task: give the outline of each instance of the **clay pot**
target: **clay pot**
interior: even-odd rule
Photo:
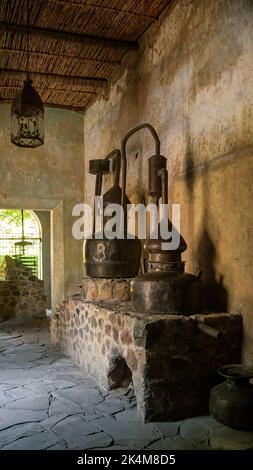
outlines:
[[[226,378],[226,381],[212,388],[210,393],[209,408],[210,414],[219,422],[234,429],[245,431],[253,431],[253,386],[250,382],[249,379],[253,377],[253,369],[239,364],[227,365],[217,371],[219,374]]]

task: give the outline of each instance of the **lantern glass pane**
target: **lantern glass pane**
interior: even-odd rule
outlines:
[[[28,116],[23,116],[16,113],[12,113],[12,122],[11,129],[12,127],[11,139],[12,143],[20,147],[28,147],[33,148],[42,145],[44,142],[44,112],[37,108],[33,108],[32,113]]]

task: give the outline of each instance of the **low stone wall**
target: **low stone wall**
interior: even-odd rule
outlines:
[[[110,301],[129,301],[131,297],[130,287],[130,283],[131,279],[121,278],[108,278],[104,279],[98,278],[85,277],[82,282],[82,298],[87,301]]]
[[[127,385],[132,379],[137,401],[138,417],[144,421],[167,420],[179,419],[201,414],[207,411],[210,388],[219,380],[216,369],[227,363],[240,362],[242,318],[239,314],[216,313],[190,316],[160,315],[145,316],[134,312],[130,302],[112,303],[97,303],[84,301],[81,296],[70,299],[62,304],[52,322],[52,335],[55,342],[59,341],[62,351],[69,356],[81,367],[94,376],[100,385],[108,389]],[[223,333],[220,339],[212,337],[199,330],[198,325],[199,320]]]
[[[0,321],[13,317],[22,318],[40,317],[45,315],[46,301],[46,297],[44,294],[44,282],[33,275],[31,270],[22,265],[10,257],[6,257],[6,280],[0,282]]]

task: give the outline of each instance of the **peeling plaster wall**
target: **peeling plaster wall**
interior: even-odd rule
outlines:
[[[54,287],[53,291],[57,293],[53,302],[62,300],[73,292],[78,290],[77,286],[82,278],[82,242],[74,240],[72,236],[72,225],[73,221],[72,210],[74,204],[83,202],[83,115],[72,111],[49,108],[45,109],[45,144],[35,149],[21,149],[10,143],[10,105],[0,103],[0,208],[7,208],[11,206],[19,208],[24,205],[24,209],[47,210],[63,203],[63,221],[58,229],[62,232],[64,242],[61,257],[62,264],[54,278]],[[56,256],[56,244],[51,254],[51,264]]]
[[[113,76],[109,91],[89,107],[85,115],[84,129],[85,143],[85,169],[90,158],[101,158],[114,148],[119,146],[121,138],[128,129],[147,120],[155,126],[160,136],[162,153],[168,158],[171,202],[181,203],[181,230],[188,243],[188,250],[185,254],[188,272],[199,265],[204,268],[206,278],[218,284],[227,301],[227,311],[242,311],[244,322],[244,337],[243,358],[245,362],[253,364],[253,266],[251,259],[253,236],[253,213],[252,209],[253,193],[252,177],[253,173],[253,69],[252,65],[253,47],[253,2],[249,0],[178,0],[167,12],[141,39],[139,53],[129,53],[123,63],[120,72]],[[147,186],[147,170],[146,157],[153,154],[153,142],[146,131],[128,141],[128,194],[132,202],[140,201]],[[94,177],[85,173],[85,200],[91,201],[94,189]]]

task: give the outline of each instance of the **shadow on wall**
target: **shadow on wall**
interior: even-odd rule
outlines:
[[[203,271],[203,287],[201,295],[201,305],[203,310],[213,310],[219,312],[226,312],[228,305],[228,294],[223,282],[223,275],[217,273],[215,267],[216,263],[217,251],[208,230],[209,207],[210,201],[210,194],[207,177],[207,170],[204,169],[201,173],[202,187],[202,198],[203,210],[202,226],[200,230],[200,236],[196,247],[195,256],[196,265]],[[189,119],[185,118],[185,139],[186,143],[185,158],[185,163],[186,183],[189,205],[192,209],[188,229],[190,234],[194,234],[194,214],[198,207],[194,206],[194,200],[193,196],[194,190],[194,172],[195,170],[193,149],[191,136]]]
[[[223,283],[223,275],[218,276],[215,269],[216,251],[214,244],[206,228],[204,227],[198,243],[197,250],[196,249],[197,254],[196,258],[198,266],[204,271],[202,297],[201,302],[204,309],[226,312],[228,304],[228,295]]]

